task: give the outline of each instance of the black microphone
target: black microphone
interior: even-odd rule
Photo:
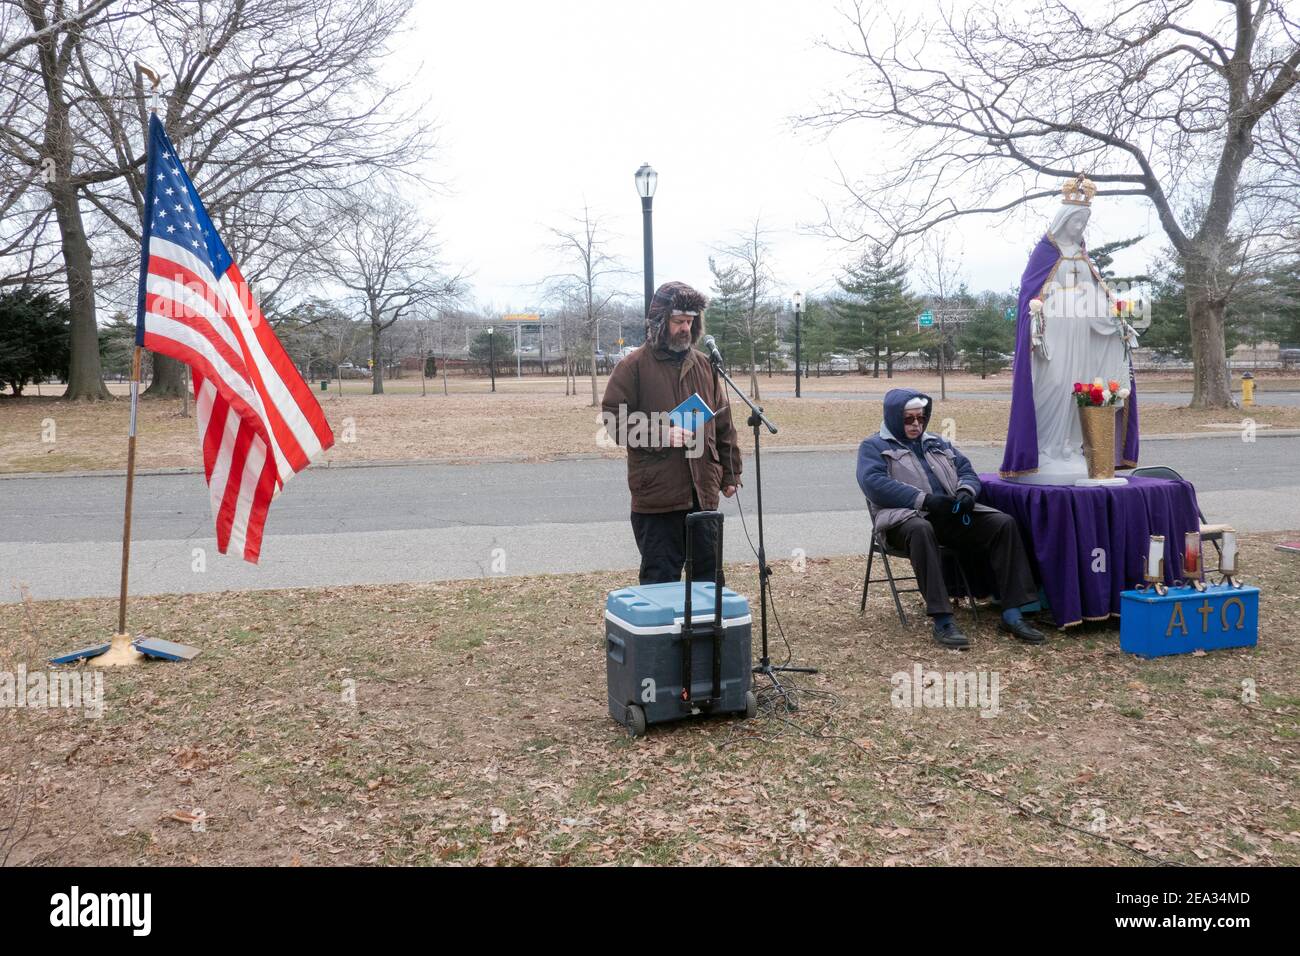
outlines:
[[[715,339],[712,335],[706,335],[701,341],[701,345],[713,364],[720,367],[725,364],[722,356],[717,347]]]

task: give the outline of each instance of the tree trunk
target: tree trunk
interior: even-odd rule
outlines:
[[[70,323],[70,361],[65,399],[103,400],[111,397],[102,380],[90,247],[85,232],[75,189],[65,185],[67,177],[61,177],[49,186],[59,226],[69,297]]]
[[[143,397],[169,398],[182,396],[184,391],[183,362],[165,355],[152,354],[153,370],[151,384],[142,392]]]
[[[597,385],[597,365],[595,351],[595,346],[593,345],[591,358],[592,362],[591,373],[591,380],[592,396],[591,407],[597,407],[599,404],[599,399]]]
[[[1190,282],[1187,286],[1187,305],[1191,334],[1193,366],[1193,392],[1191,408],[1231,409],[1237,405],[1233,398],[1224,335],[1224,320],[1225,302],[1220,298],[1211,297],[1205,289],[1196,289]]]
[[[384,394],[383,368],[380,350],[382,331],[377,320],[372,315],[372,341],[371,350],[372,372],[372,394]]]
[[[756,402],[760,400],[760,396],[757,371],[756,350],[751,338],[750,359],[751,387],[751,399]]]

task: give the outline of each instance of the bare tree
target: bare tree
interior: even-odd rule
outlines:
[[[766,333],[766,327],[774,315],[774,308],[770,300],[770,293],[775,282],[770,263],[770,249],[767,239],[768,233],[762,228],[760,219],[756,219],[751,227],[739,234],[736,241],[720,248],[719,252],[731,259],[742,286],[740,292],[742,310],[738,320],[743,337],[748,342],[750,353],[750,398],[756,402],[760,398],[757,372],[758,354],[758,339]]]
[[[608,252],[602,224],[589,207],[584,205],[582,216],[573,218],[569,227],[550,229],[556,241],[551,250],[568,263],[573,270],[548,277],[547,284],[552,290],[565,292],[579,303],[585,334],[590,342],[592,407],[599,404],[597,383],[598,365],[596,352],[598,337],[598,324],[612,302],[620,293],[609,285],[613,277],[627,273]]]
[[[938,314],[935,328],[931,330],[937,341],[937,361],[941,387],[941,401],[946,401],[946,353],[948,345],[948,332],[945,313],[952,303],[952,299],[961,284],[961,254],[951,252],[950,237],[945,231],[935,230],[925,235],[922,243],[923,251],[921,271],[929,291],[936,300]]]
[[[581,332],[585,322],[585,307],[577,297],[558,289],[546,312],[553,318],[555,342],[561,354],[561,365],[565,383],[565,396],[576,395],[576,366],[575,357],[585,340]]]
[[[152,61],[162,73],[160,118],[204,197],[205,206],[248,281],[258,286],[266,309],[284,287],[302,279],[317,238],[306,209],[333,190],[413,170],[431,143],[428,124],[391,104],[402,87],[383,81],[376,69],[408,13],[412,0],[333,0],[327,10],[308,0],[207,0],[191,3],[138,0],[111,5],[83,2],[79,15],[68,14],[64,0],[0,0],[10,6],[20,5],[34,40],[19,47],[0,67],[0,92],[25,104],[21,123],[6,125],[0,149],[31,169],[50,161],[49,193],[68,282],[74,332],[69,397],[102,397],[96,364],[94,285],[102,289],[129,276],[137,257],[143,199],[144,133],[148,118],[146,90],[129,68],[136,57]],[[180,384],[179,365],[160,356],[150,393],[174,394]],[[93,265],[87,220],[107,238],[94,244]]]
[[[42,172],[40,183],[49,195],[49,204],[59,235],[70,306],[70,369],[65,397],[98,399],[110,397],[101,379],[91,250],[78,193],[96,175],[77,164],[74,104],[78,95],[75,83],[78,49],[86,32],[123,13],[108,14],[103,4],[88,15],[66,17],[62,1],[10,0],[8,8],[19,4],[29,32],[25,37],[4,47],[7,54],[1,61],[6,99],[12,104],[0,143],[17,163]],[[6,10],[6,23],[15,23],[18,17]]]
[[[373,367],[372,394],[383,394],[383,355],[381,347],[384,332],[419,307],[452,302],[460,293],[460,277],[441,276],[437,267],[438,246],[433,229],[410,203],[391,193],[368,189],[358,191],[333,208],[328,217],[336,225],[334,234],[321,254],[323,272],[334,282],[348,291],[369,324]]]
[[[1295,223],[1297,113],[1295,88],[1300,79],[1300,26],[1281,0],[1225,0],[1215,18],[1196,0],[1085,4],[1080,0],[1041,0],[1023,14],[986,0],[925,14],[864,16],[867,5],[856,1],[849,15],[848,41],[830,48],[856,60],[858,88],[840,94],[804,123],[829,129],[862,121],[880,124],[897,139],[888,152],[904,159],[892,167],[877,153],[871,175],[845,178],[855,216],[830,230],[848,240],[873,239],[892,245],[962,215],[1001,213],[1054,194],[1060,180],[1084,171],[1100,186],[1096,195],[1142,195],[1152,204],[1186,271],[1187,310],[1193,338],[1194,407],[1226,407],[1232,404],[1224,339],[1224,306],[1247,255],[1276,251]]]
[[[437,337],[442,331],[440,324],[428,314],[429,310],[421,309],[412,321],[413,344],[418,358],[422,397],[427,397],[427,364],[430,357],[434,355]]]
[[[363,325],[355,320],[335,310],[329,310],[315,327],[315,333],[323,344],[325,355],[335,367],[337,387],[337,397],[342,397],[342,366],[346,360],[350,359],[363,332]]]
[[[66,10],[64,4],[58,4],[55,9],[55,16],[47,19],[43,26],[29,28],[19,17],[14,9],[16,4],[8,2],[0,12],[0,26],[5,37],[17,37],[0,48],[0,63],[9,60],[25,48],[36,44],[47,38],[71,32],[84,30],[117,0],[94,0],[73,11]]]

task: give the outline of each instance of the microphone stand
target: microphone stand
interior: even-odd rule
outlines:
[[[788,710],[798,710],[797,705],[779,679],[778,674],[783,672],[809,674],[818,673],[816,668],[785,665],[773,665],[770,658],[767,613],[769,580],[772,570],[765,559],[764,531],[762,501],[761,454],[760,427],[765,427],[773,434],[777,433],[777,428],[735,383],[727,373],[715,348],[710,355],[710,363],[735,394],[747,405],[751,413],[746,421],[753,431],[758,532],[759,542],[757,551],[760,581],[760,610],[762,653],[759,664],[752,668],[753,673],[768,678],[779,696],[784,698]]]

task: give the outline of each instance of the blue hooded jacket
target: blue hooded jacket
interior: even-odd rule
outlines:
[[[907,441],[903,421],[905,405],[915,397],[925,400],[925,422],[928,427],[933,405],[931,397],[914,389],[901,388],[891,390],[884,397],[884,415],[880,433],[864,440],[860,445],[857,464],[857,480],[866,498],[877,508],[920,510],[926,494],[933,490],[938,481],[923,454],[918,454],[918,449],[950,454],[957,474],[957,486],[967,488],[977,497],[980,490],[980,481],[971,463],[950,442],[925,431],[916,442]],[[929,476],[931,485],[929,490],[900,481],[891,476],[884,452],[890,449],[906,448],[917,458],[923,472]]]

